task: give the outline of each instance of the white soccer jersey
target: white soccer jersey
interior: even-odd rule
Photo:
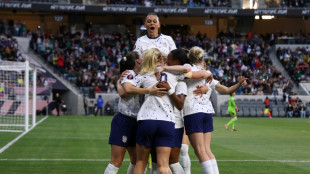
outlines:
[[[199,84],[200,85],[204,85],[206,84],[206,80],[204,79],[187,79],[186,81],[188,92],[187,91],[187,96],[185,100],[184,111],[184,116],[190,115],[192,114],[201,112],[206,113],[215,113],[211,102],[209,99],[208,94],[203,94],[203,96],[195,96],[193,92]],[[191,71],[197,71],[204,70],[202,67],[194,65],[192,66],[188,64],[185,64],[185,66],[191,66]]]
[[[176,49],[176,46],[172,38],[169,36],[163,34],[159,34],[159,36],[155,38],[150,38],[146,35],[143,36],[137,39],[137,40],[134,47],[134,51],[138,51],[142,54],[147,50],[151,48],[156,48],[160,50],[162,52],[166,54],[169,54],[172,50]]]
[[[183,110],[179,110],[175,107],[174,107],[175,123],[175,129],[183,128],[184,127],[183,118]],[[183,81],[179,81],[176,87],[175,91],[176,95],[185,95],[186,97],[187,93],[187,86],[185,82]]]
[[[214,79],[213,79],[211,83],[208,83],[205,85],[209,87],[209,89],[204,97],[206,97],[207,100],[210,100],[210,97],[213,89],[214,91],[216,86],[219,81]],[[207,103],[208,107],[212,107],[213,108],[212,102],[211,101]],[[209,110],[209,113],[213,114],[215,113],[214,108],[213,110]]]
[[[140,108],[139,97],[139,95],[135,95],[131,94],[125,98],[121,98],[119,99],[118,108],[119,112],[124,115],[136,118]],[[125,76],[121,82],[121,84],[127,83],[127,82],[132,84],[133,86],[137,86],[137,80],[135,79],[136,75],[136,73],[132,70],[131,69],[129,73],[126,77]]]
[[[145,96],[145,100],[139,111],[137,118],[138,122],[140,120],[158,120],[167,121],[175,123],[175,119],[172,101],[168,95],[168,94],[162,97],[158,97],[154,95],[146,94]],[[142,86],[144,88],[150,88],[156,84],[158,82],[153,72],[152,72],[142,75],[138,75],[137,78],[139,82],[138,86]],[[179,81],[184,79],[184,75],[180,73],[176,73],[164,72],[163,71],[161,80],[167,80],[168,83],[171,88],[174,89]]]

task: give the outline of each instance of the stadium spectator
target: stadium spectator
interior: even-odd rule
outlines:
[[[104,101],[101,95],[100,94],[97,100],[97,107],[96,105],[97,108],[95,114],[95,116],[97,116],[99,109],[100,111],[100,116],[102,116],[102,112],[103,106]]]
[[[288,72],[294,82],[298,83],[301,81],[309,81],[310,79],[310,72],[309,65],[310,61],[309,56],[309,48],[307,47],[302,48],[298,47],[295,51],[293,51],[289,48],[285,49],[278,48],[277,51],[277,56],[285,68]]]
[[[283,102],[287,103],[288,104],[291,98],[289,93],[287,92],[286,91],[283,95]]]
[[[84,115],[87,116],[88,114],[88,101],[85,94],[83,94],[83,99],[84,111]]]
[[[291,118],[293,117],[293,113],[294,109],[292,105],[290,103],[287,107],[287,110],[286,108],[288,116]]]
[[[61,107],[60,105],[61,111],[64,113],[62,114],[66,114],[67,110],[67,105],[63,99],[61,102]]]
[[[276,106],[279,102],[279,100],[276,94],[274,92],[273,94],[273,101],[275,104]]]
[[[50,35],[34,33],[31,43],[31,47],[41,54],[43,58],[56,68],[58,69],[57,61],[53,62],[53,58],[58,58],[60,54],[64,59],[63,76],[76,85],[80,88],[81,93],[84,92],[91,97],[94,93],[94,89],[101,92],[115,92],[118,72],[117,69],[118,60],[130,50],[135,40],[132,34],[128,33],[99,34],[83,31],[75,34],[69,34]],[[251,79],[251,82],[240,89],[237,93],[253,95],[277,93],[282,96],[282,91],[292,89],[288,84],[286,79],[282,76],[280,71],[273,66],[268,56],[271,42],[267,39],[263,41],[263,38],[270,38],[272,37],[262,36],[252,33],[251,38],[243,42],[239,41],[232,42],[229,37],[233,37],[231,33],[219,33],[218,38],[214,40],[208,39],[206,34],[198,33],[195,35],[188,33],[180,33],[176,32],[170,34],[175,40],[177,47],[189,48],[193,46],[199,46],[207,51],[206,60],[210,70],[221,83],[226,86],[231,86],[240,75]],[[154,33],[157,30],[155,26]]]
[[[108,101],[105,106],[104,109],[105,114],[109,115],[113,115],[114,113],[113,109],[111,105],[110,101]]]
[[[300,116],[302,118],[306,118],[306,108],[304,104],[302,103],[299,108]]]
[[[60,108],[62,101],[60,97],[59,93],[56,93],[54,101],[55,103],[55,107],[57,112],[57,116],[60,116]]]
[[[299,107],[297,103],[294,103],[293,106],[293,117],[300,117],[300,112]]]

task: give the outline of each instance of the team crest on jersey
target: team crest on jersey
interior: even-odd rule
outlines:
[[[122,142],[125,143],[126,143],[128,139],[127,136],[122,136]]]
[[[126,77],[129,79],[133,79],[133,75],[131,74],[130,74]]]

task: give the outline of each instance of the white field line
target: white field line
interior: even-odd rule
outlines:
[[[107,162],[111,160],[109,159],[0,159],[0,161],[73,161],[71,162],[78,161],[97,162]],[[219,162],[273,162],[290,163],[310,163],[310,160],[216,160]],[[190,160],[193,162],[198,162],[198,160]],[[129,159],[124,159],[124,161],[129,161]]]
[[[34,127],[31,127],[29,130],[24,132],[17,137],[13,140],[0,149],[0,154],[4,151],[11,146],[21,138],[33,129]],[[49,117],[45,117],[39,121],[36,125],[35,127],[45,120]]]

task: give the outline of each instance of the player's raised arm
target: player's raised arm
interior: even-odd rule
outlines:
[[[240,87],[245,85],[246,83],[247,78],[243,78],[238,81],[240,82],[230,87],[225,87],[227,86],[222,85],[219,83],[216,84],[215,89],[219,92],[223,94],[230,94],[234,92],[240,88]]]

